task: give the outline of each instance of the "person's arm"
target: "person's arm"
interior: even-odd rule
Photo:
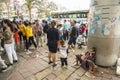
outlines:
[[[59,41],[59,32],[57,28],[56,36],[56,40]]]

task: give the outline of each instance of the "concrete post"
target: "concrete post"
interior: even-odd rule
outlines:
[[[118,57],[118,54],[120,50],[120,0],[91,0],[90,12],[89,21],[89,35],[88,44],[88,48],[92,47],[96,47],[97,49],[96,60],[96,64],[103,66],[112,66],[116,64],[116,61]]]

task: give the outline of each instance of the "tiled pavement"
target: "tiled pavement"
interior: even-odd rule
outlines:
[[[33,53],[29,55],[24,53],[18,53],[19,57],[19,62],[15,64],[11,70],[7,72],[3,73],[0,73],[0,80],[120,80],[119,76],[116,76],[115,73],[115,68],[106,68],[98,67],[98,69],[95,73],[94,75],[90,74],[84,70],[80,67],[76,67],[74,66],[75,62],[75,53],[80,53],[85,51],[85,48],[81,49],[82,50],[78,49],[73,53],[74,52],[69,53],[68,60],[69,65],[67,69],[63,68],[60,67],[59,52],[57,56],[58,56],[57,61],[57,65],[54,69],[46,62],[48,61],[47,54],[48,52],[47,47],[42,48],[44,47],[38,49],[34,51],[33,52]]]

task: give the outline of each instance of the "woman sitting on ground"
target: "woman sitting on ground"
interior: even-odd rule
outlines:
[[[86,69],[84,70],[89,70],[89,72],[91,72],[95,70],[96,66],[94,63],[95,59],[96,49],[94,47],[92,48],[84,54],[80,54],[76,55],[76,65],[75,66],[79,65],[78,62],[80,62],[82,68]]]

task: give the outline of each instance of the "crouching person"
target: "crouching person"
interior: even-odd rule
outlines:
[[[86,70],[87,70],[91,73],[92,72],[96,69],[96,65],[94,63],[95,59],[96,49],[94,47],[92,48],[84,54],[80,54],[76,55],[76,65],[75,66],[79,65],[80,62],[81,67],[85,69]]]

